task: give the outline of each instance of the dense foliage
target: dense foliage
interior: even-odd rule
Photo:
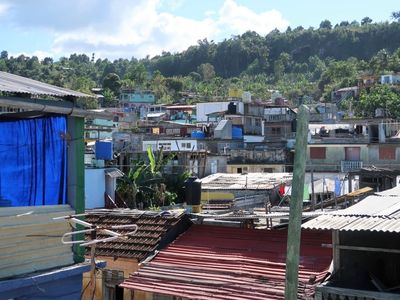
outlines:
[[[123,198],[130,208],[157,208],[183,202],[184,192],[182,188],[186,179],[188,178],[189,172],[182,172],[173,176],[166,176],[165,169],[175,155],[174,153],[165,154],[162,149],[154,154],[150,146],[147,150],[147,160],[141,159],[135,162],[125,176],[119,179],[117,190]]]
[[[393,22],[375,23],[368,17],[363,18],[360,23],[344,21],[333,26],[329,20],[322,21],[318,29],[297,27],[293,29],[289,27],[285,32],[273,31],[264,37],[254,32],[247,32],[239,36],[235,36],[218,43],[204,39],[180,53],[164,52],[157,57],[141,59],[119,59],[112,61],[105,59],[96,59],[94,52],[91,57],[84,54],[72,54],[69,58],[63,57],[56,61],[49,57],[41,61],[36,57],[19,56],[10,58],[7,51],[2,51],[0,57],[0,71],[5,71],[88,93],[95,87],[104,87],[105,106],[115,105],[120,87],[147,89],[154,91],[159,102],[168,103],[181,99],[183,92],[191,96],[185,99],[204,100],[227,95],[229,88],[235,87],[250,91],[256,98],[267,99],[273,90],[278,90],[288,98],[295,101],[304,99],[329,100],[330,92],[335,89],[356,84],[359,77],[366,74],[377,75],[387,72],[400,72],[400,22],[397,14],[393,12]]]

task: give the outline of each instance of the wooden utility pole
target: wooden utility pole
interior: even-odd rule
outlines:
[[[308,109],[305,105],[301,105],[297,115],[296,138],[294,163],[292,187],[292,196],[290,200],[290,211],[287,244],[286,271],[285,300],[297,300],[298,280],[298,274],[300,250],[301,226],[301,222],[303,202],[305,167],[307,147],[307,139],[308,127],[309,113]]]
[[[311,197],[311,202],[312,210],[315,211],[316,202],[314,188],[314,169],[315,168],[311,167],[311,192],[312,190]]]

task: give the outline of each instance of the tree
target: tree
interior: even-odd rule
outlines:
[[[326,29],[330,30],[332,29],[332,25],[330,21],[329,20],[325,20],[321,22],[319,28],[322,29]]]
[[[182,189],[183,183],[188,177],[188,172],[183,172],[177,176],[168,176],[164,173],[165,167],[174,157],[175,153],[164,154],[162,147],[156,156],[150,146],[146,151],[147,155],[147,162],[142,159],[135,162],[127,175],[120,179],[118,183],[117,191],[121,193],[130,208],[136,208],[140,202],[145,207],[158,207],[173,204],[177,199],[177,191]]]
[[[132,66],[128,69],[128,72],[127,77],[132,80],[137,84],[141,86],[143,86],[147,79],[148,75],[148,73],[144,64],[140,63],[139,63]]]
[[[208,81],[212,79],[215,75],[214,65],[213,67],[213,65],[209,63],[204,63],[206,64],[201,64],[198,68],[198,73],[203,77],[201,78],[205,81]]]
[[[105,89],[109,89],[115,96],[118,95],[119,95],[121,85],[120,78],[117,74],[113,73],[108,73],[103,80],[103,88]]]
[[[361,24],[362,26],[367,25],[372,23],[373,21],[372,19],[368,17],[364,17],[361,21]]]
[[[174,92],[174,94],[176,94],[181,91],[182,91],[183,85],[182,80],[179,79],[175,77],[171,77],[173,78],[166,78],[165,80],[165,84],[168,89]]]
[[[391,17],[392,19],[398,22],[400,22],[400,11],[394,11],[393,13],[392,11]]]
[[[104,107],[114,107],[118,104],[118,100],[116,96],[113,92],[113,91],[108,88],[105,88],[103,94],[104,97],[102,105]]]
[[[359,105],[357,108],[358,114],[369,117],[374,117],[376,109],[380,108],[384,109],[389,116],[395,118],[400,118],[400,94],[387,85],[381,85],[373,88],[368,93],[365,89],[361,93],[359,101]]]
[[[6,59],[4,60],[8,59],[8,52],[4,50],[2,52],[1,50],[0,59]]]

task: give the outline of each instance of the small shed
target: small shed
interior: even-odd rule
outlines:
[[[324,245],[328,247],[333,247],[333,262],[334,274],[328,282],[317,288],[317,300],[356,297],[350,299],[364,299],[363,297],[370,299],[400,299],[400,202],[399,189],[398,187],[369,196],[349,208],[320,216],[303,224],[302,228],[312,230],[332,230],[333,238],[333,245]]]

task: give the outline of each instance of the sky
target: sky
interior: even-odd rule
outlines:
[[[289,25],[292,29],[300,25],[305,28],[318,27],[321,21],[327,19],[331,21],[333,25],[342,21],[359,21],[367,15],[375,22],[390,21],[391,12],[400,10],[399,0],[387,0],[383,2],[372,0],[201,0],[69,0],[65,1],[51,0],[0,0],[0,50],[7,50],[10,56],[17,56],[23,54],[30,56],[35,55],[42,59],[47,56],[57,58],[75,53],[84,53],[90,56],[94,52],[96,58],[140,58],[158,55],[164,51],[173,53],[182,51],[204,38],[217,42],[235,35],[241,34],[249,30],[255,31],[261,35],[265,35],[275,28],[284,31]]]

